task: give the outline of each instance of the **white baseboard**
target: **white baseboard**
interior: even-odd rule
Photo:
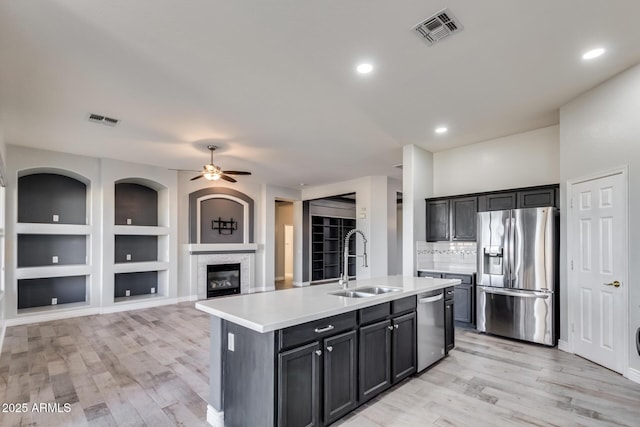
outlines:
[[[186,296],[178,297],[177,300],[178,303],[185,302],[191,302],[198,301],[198,296],[196,295],[188,295],[190,296]]]
[[[640,384],[640,370],[637,370],[632,368],[628,368],[626,377],[630,380]]]
[[[285,277],[283,276],[278,276],[273,279],[276,281],[281,281],[285,279]]]
[[[206,419],[209,424],[214,427],[224,427],[224,412],[218,411],[210,405],[207,405],[207,415]]]
[[[82,309],[71,309],[67,310],[61,309],[58,311],[52,311],[34,314],[27,314],[14,318],[5,319],[5,326],[13,326],[36,323],[51,321],[84,316],[100,314],[100,308],[84,308]]]
[[[568,341],[560,340],[558,340],[558,349],[565,352],[572,353]]]
[[[154,307],[175,304],[179,302],[177,298],[165,298],[162,297],[158,298],[152,298],[148,300],[139,300],[125,301],[114,303],[114,305],[102,308],[100,312],[101,314],[105,314],[125,311],[141,309]]]
[[[298,287],[309,286],[310,284],[310,282],[297,282],[295,281],[291,284],[294,286]]]

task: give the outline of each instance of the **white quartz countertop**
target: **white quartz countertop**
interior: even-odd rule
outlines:
[[[457,274],[472,274],[476,273],[476,269],[475,265],[462,264],[442,263],[434,263],[430,265],[424,265],[417,269],[417,271],[436,272],[450,273]]]
[[[339,291],[343,288],[337,282],[323,285],[316,285],[276,291],[247,294],[210,299],[197,302],[195,307],[202,311],[261,333],[272,331],[343,313],[409,296],[460,284],[460,280],[452,279],[437,279],[422,277],[388,276],[384,277],[350,281],[349,290],[372,286],[392,287],[402,289],[397,292],[392,292],[364,298],[351,298],[332,295],[330,293]]]

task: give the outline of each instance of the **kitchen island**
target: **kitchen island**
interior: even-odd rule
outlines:
[[[334,295],[342,291],[341,286],[336,283],[269,292],[219,298],[198,302],[195,308],[211,314],[210,394],[207,419],[213,426],[265,426],[328,425],[399,381],[416,372],[416,296],[425,292],[446,288],[459,284],[460,280],[391,276],[350,282],[349,292],[377,286],[379,294],[357,294],[352,297]]]

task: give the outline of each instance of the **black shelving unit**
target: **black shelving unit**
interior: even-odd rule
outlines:
[[[313,215],[311,218],[311,259],[312,271],[311,278],[312,282],[322,281],[341,278],[343,266],[344,240],[347,232],[356,227],[356,220],[351,218],[346,218],[317,216]],[[350,278],[355,276],[355,258],[350,258],[348,262],[348,270]],[[349,252],[353,254],[355,251],[355,238],[349,240]]]

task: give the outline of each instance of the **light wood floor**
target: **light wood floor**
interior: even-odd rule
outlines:
[[[194,309],[192,303],[97,316],[91,316],[8,328],[0,362],[0,403],[71,403],[70,413],[0,413],[0,426],[50,426],[83,425],[158,426],[169,425],[196,426],[205,425],[208,388],[209,327],[208,316]],[[406,381],[360,408],[353,414],[335,424],[341,427],[388,426],[528,426],[609,425],[640,426],[640,385],[580,358],[557,350],[457,330],[456,349],[444,360],[428,371]]]

